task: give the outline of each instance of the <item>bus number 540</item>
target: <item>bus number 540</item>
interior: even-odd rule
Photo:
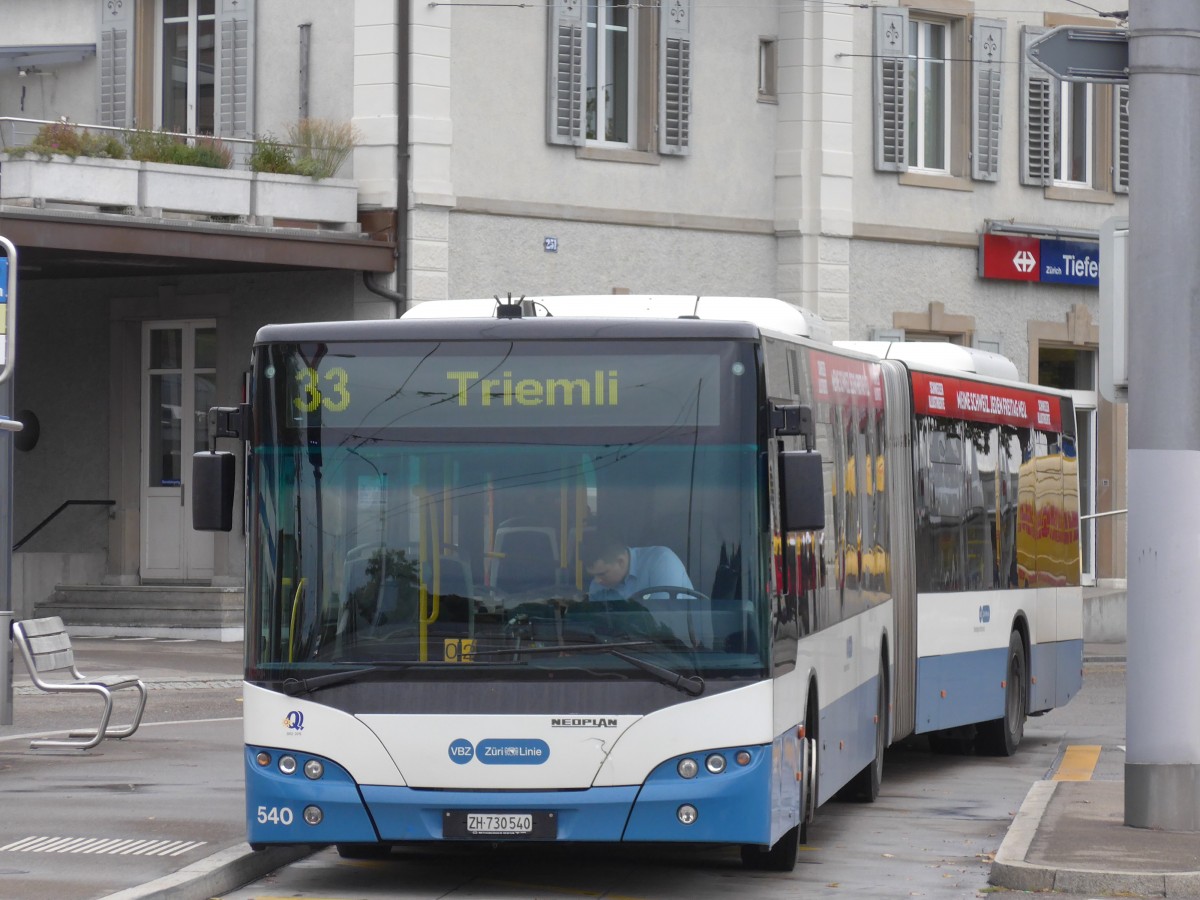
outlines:
[[[292,824],[293,820],[293,813],[291,809],[287,807],[273,807],[259,806],[257,810],[257,821],[261,824],[277,824],[288,826]]]

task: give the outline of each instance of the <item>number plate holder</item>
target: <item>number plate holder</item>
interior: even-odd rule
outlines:
[[[488,811],[448,810],[443,813],[443,837],[447,839],[476,840],[555,840],[557,836],[557,814],[552,811]]]

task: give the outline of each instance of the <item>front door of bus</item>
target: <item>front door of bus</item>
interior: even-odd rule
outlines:
[[[191,524],[190,464],[193,451],[207,448],[206,412],[215,403],[217,342],[215,323],[209,319],[146,323],[143,330],[143,347],[141,576],[143,580],[209,581],[213,574],[213,533],[193,531]]]

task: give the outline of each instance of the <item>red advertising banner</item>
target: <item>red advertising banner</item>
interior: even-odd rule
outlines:
[[[938,415],[988,423],[1030,427],[1050,431],[1061,430],[1061,404],[1058,397],[1041,394],[1035,391],[913,371],[912,376],[915,409],[918,414]]]
[[[876,363],[810,350],[809,355],[814,392],[818,399],[827,401],[856,399],[860,405],[873,408],[883,406],[883,392],[880,366]]]

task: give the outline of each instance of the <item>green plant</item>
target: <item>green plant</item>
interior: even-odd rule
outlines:
[[[218,139],[208,137],[195,139],[193,144],[167,133],[139,130],[128,134],[131,158],[141,161],[215,168],[229,168],[232,163],[232,151]]]
[[[279,174],[296,174],[291,149],[269,134],[257,139],[249,159],[250,168],[255,172],[261,172]]]
[[[317,178],[333,177],[360,140],[359,131],[350,123],[337,123],[322,119],[304,118],[288,127],[289,140],[295,149],[295,163],[298,173]]]

